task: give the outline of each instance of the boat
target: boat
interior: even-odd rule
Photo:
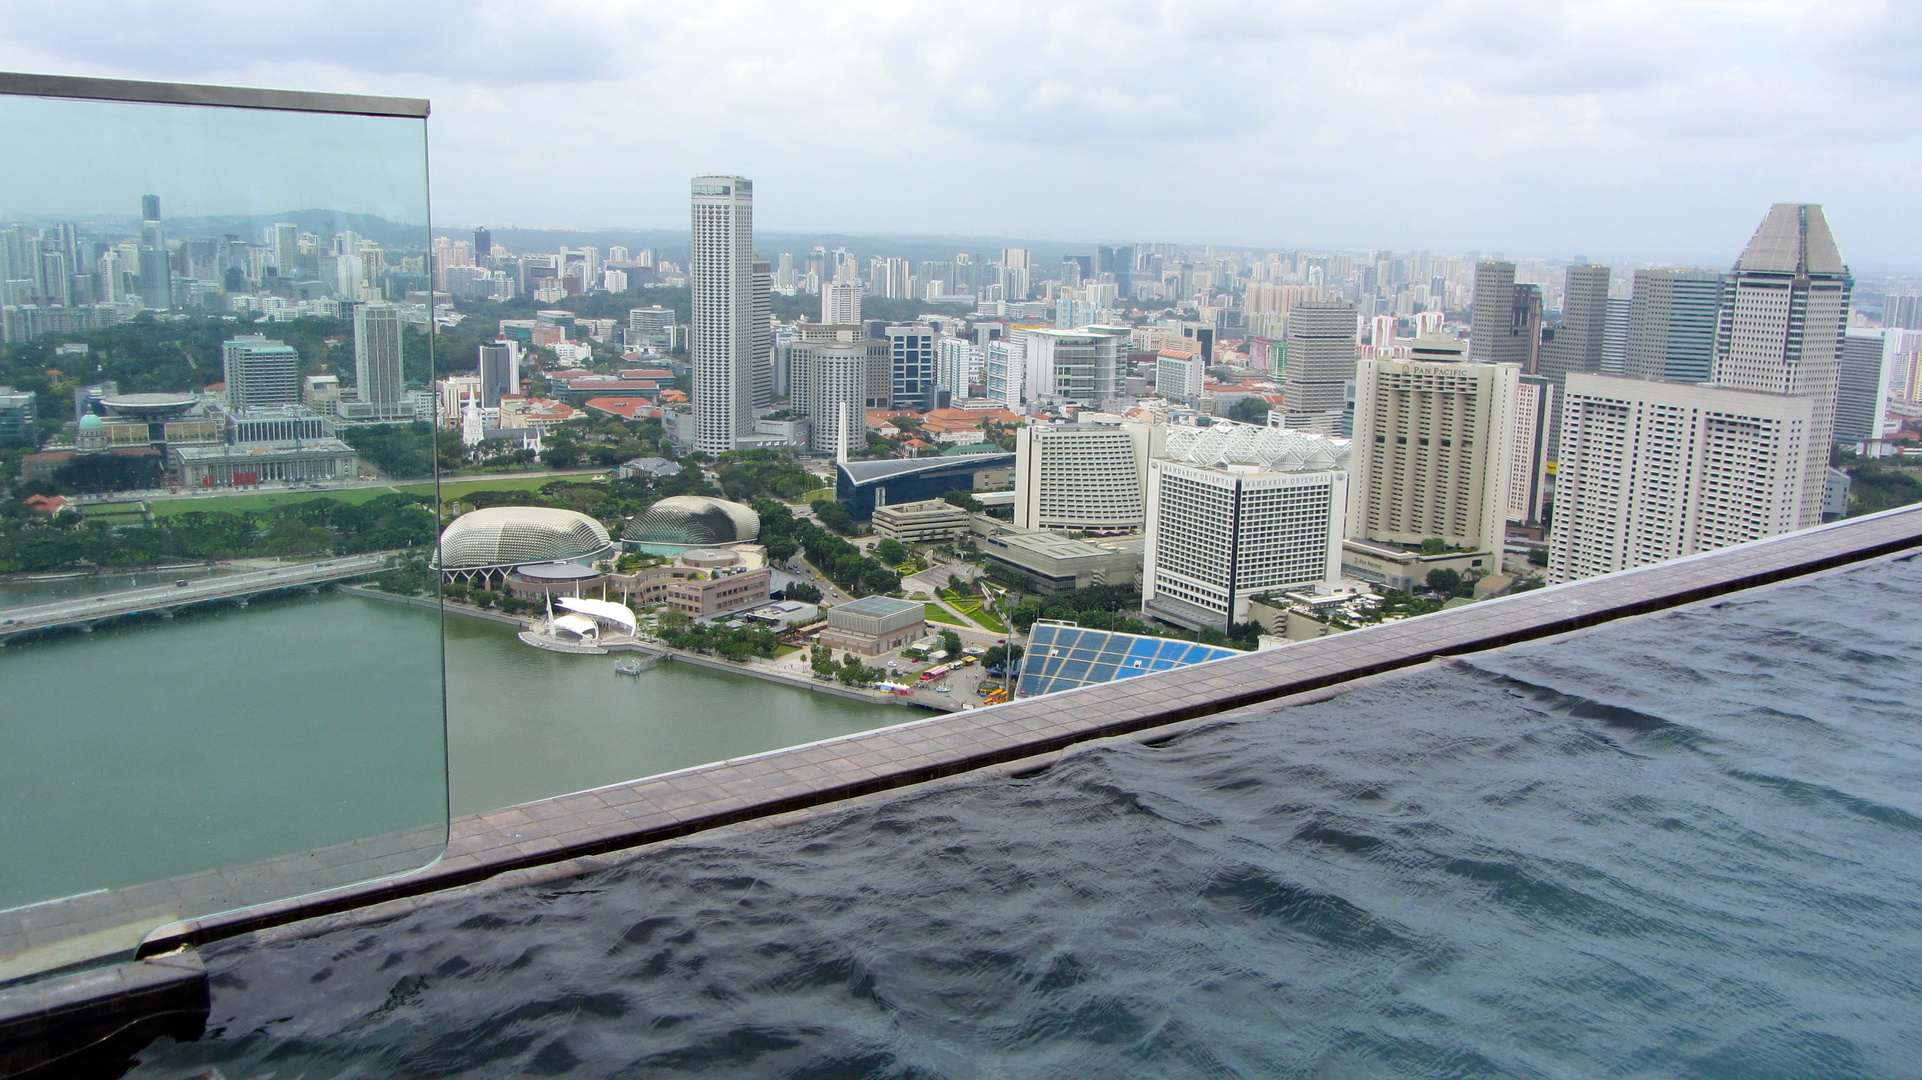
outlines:
[[[625,660],[617,664],[614,669],[618,674],[636,676],[651,667],[658,662],[658,658],[647,658],[637,657]]]

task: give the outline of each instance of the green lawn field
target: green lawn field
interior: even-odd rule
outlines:
[[[925,603],[926,621],[958,626],[967,626],[964,622],[956,617],[939,604],[931,603]]]
[[[209,497],[186,497],[153,501],[150,505],[155,516],[167,516],[190,511],[239,512],[264,509],[275,506],[326,498],[356,505],[396,492],[426,496],[433,495],[433,483],[413,483],[326,491],[316,490],[234,494]],[[555,480],[572,478],[510,476],[505,477],[455,480],[442,484],[441,491],[442,500],[452,500],[474,491],[489,490],[535,490]],[[582,474],[578,479],[585,480],[590,474]]]

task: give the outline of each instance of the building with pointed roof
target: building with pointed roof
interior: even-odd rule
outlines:
[[[1727,388],[1812,398],[1812,411],[1796,528],[1810,527],[1821,522],[1840,368],[1840,349],[1846,329],[1853,282],[1818,204],[1774,203],[1738,259],[1723,295],[1712,382]]]

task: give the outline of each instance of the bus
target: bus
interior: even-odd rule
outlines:
[[[927,670],[921,674],[920,679],[923,681],[927,681],[941,678],[949,673],[950,669],[949,665],[941,665]]]

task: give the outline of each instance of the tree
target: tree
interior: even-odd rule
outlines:
[[[907,548],[897,540],[892,538],[885,538],[876,544],[873,551],[874,556],[884,563],[891,565],[898,565],[906,559],[909,553]]]
[[[963,648],[959,634],[952,630],[943,630],[940,635],[941,646],[951,660],[960,656]]]
[[[1444,539],[1431,537],[1423,540],[1421,544],[1422,554],[1430,556],[1444,554],[1450,550],[1450,546]]]
[[[1459,572],[1447,569],[1437,568],[1429,571],[1425,579],[1425,583],[1429,589],[1445,594],[1452,595],[1459,589],[1462,583],[1462,577]]]
[[[835,668],[830,647],[817,643],[812,646],[810,653],[810,660],[812,669],[817,676],[824,678],[833,678]]]
[[[1267,424],[1270,406],[1267,400],[1257,395],[1250,395],[1235,402],[1230,411],[1230,419],[1253,424]]]
[[[944,501],[972,512],[981,512],[985,507],[970,491],[956,489],[945,493],[942,497]]]
[[[997,674],[1003,673],[1011,663],[1019,661],[1025,652],[1020,645],[998,644],[986,649],[981,660],[984,670]]]
[[[822,598],[822,594],[819,588],[807,583],[798,581],[789,585],[782,591],[785,599],[800,602],[818,604]]]

